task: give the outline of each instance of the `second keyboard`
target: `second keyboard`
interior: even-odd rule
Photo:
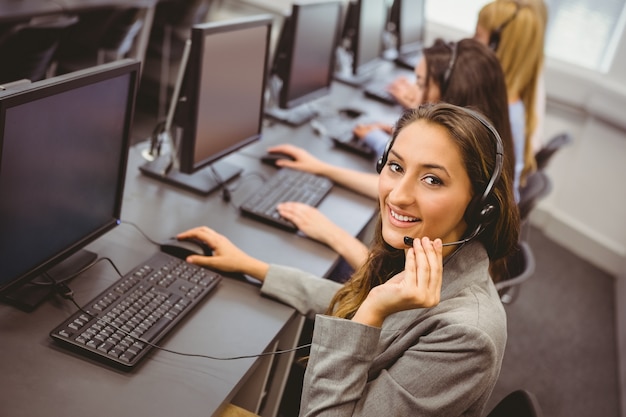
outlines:
[[[246,200],[240,207],[241,212],[256,219],[290,231],[298,230],[294,224],[280,216],[276,208],[281,202],[294,201],[301,202],[313,206],[317,206],[333,187],[332,181],[327,178],[305,172],[287,168],[281,168]]]

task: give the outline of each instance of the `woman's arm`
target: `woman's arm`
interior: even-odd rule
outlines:
[[[353,269],[359,268],[367,259],[368,253],[368,249],[366,245],[346,231],[331,221],[317,209],[306,204],[295,202],[288,202],[278,205],[278,211],[281,216],[295,224],[297,228],[310,238],[317,240],[327,245],[344,258]]]

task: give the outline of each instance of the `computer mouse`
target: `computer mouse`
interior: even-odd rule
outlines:
[[[276,164],[277,161],[283,159],[292,160],[293,162],[294,158],[292,156],[284,153],[278,152],[269,152],[264,155],[261,158],[262,163],[275,167],[279,167]]]
[[[174,237],[173,237],[160,244],[160,249],[164,252],[184,260],[191,255],[195,255],[212,256],[212,249],[205,243],[199,240],[191,239],[180,240]]]
[[[353,119],[360,117],[364,112],[361,110],[354,108],[349,107],[351,108],[342,108],[338,110],[339,115],[345,117]]]

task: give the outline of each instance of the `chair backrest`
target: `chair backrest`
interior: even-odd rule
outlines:
[[[37,81],[43,79],[54,58],[55,53],[66,29],[78,22],[78,17],[62,15],[33,21],[16,25],[5,33],[0,40],[0,53],[3,63],[0,67],[0,82],[4,83],[20,79],[28,79],[32,81]]]
[[[120,59],[126,57],[131,50],[134,42],[141,29],[144,24],[143,14],[144,10],[137,8],[127,8],[125,9],[118,9],[111,19],[99,46],[100,50],[107,54],[107,60],[112,59]]]
[[[536,268],[535,257],[529,244],[525,241],[520,241],[518,250],[509,255],[505,263],[505,270],[500,274],[505,276],[495,284],[503,304],[510,304],[516,299],[519,292],[519,286],[530,278],[534,273]]]
[[[520,198],[518,205],[522,222],[525,222],[532,210],[542,198],[546,197],[552,191],[552,183],[550,179],[543,170],[537,170],[527,176],[525,185],[520,188]]]
[[[538,170],[543,170],[548,164],[552,157],[556,152],[558,150],[572,142],[573,140],[572,136],[569,133],[565,132],[556,135],[549,140],[536,154],[535,157]]]
[[[510,393],[499,402],[487,416],[488,417],[542,417],[543,413],[535,396],[530,392],[524,389],[520,389]]]

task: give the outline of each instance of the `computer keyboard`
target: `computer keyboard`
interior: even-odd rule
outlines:
[[[51,331],[50,336],[63,346],[80,354],[100,361],[122,370],[132,370],[152,348],[147,342],[155,344],[162,338],[215,288],[222,278],[220,274],[187,262],[168,254],[158,251],[154,256],[118,280],[93,299],[61,324]]]
[[[394,105],[399,104],[395,98],[392,94],[387,91],[387,84],[375,83],[366,86],[363,91],[366,97],[376,100],[389,105]]]
[[[363,141],[356,136],[353,131],[356,124],[360,122],[367,123],[368,121],[363,118],[359,119],[347,119],[338,117],[336,118],[328,118],[323,123],[325,133],[333,142],[336,147],[352,152],[367,158],[372,158],[374,156],[374,150]]]
[[[280,216],[275,206],[282,202],[293,201],[303,202],[312,206],[317,206],[333,187],[333,183],[327,178],[318,176],[310,173],[283,167],[274,173],[271,178],[267,181],[248,198],[240,207],[241,212],[245,215],[289,231],[297,231],[297,226]]]
[[[269,107],[265,109],[265,116],[275,120],[277,120],[291,126],[297,127],[309,121],[317,116],[318,114],[317,110],[309,104],[301,104],[303,105],[288,109],[282,109],[278,107]]]

